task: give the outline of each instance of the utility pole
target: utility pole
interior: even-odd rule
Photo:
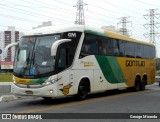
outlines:
[[[121,28],[119,28],[119,32],[124,35],[129,36],[130,36],[129,33],[130,30],[127,29],[127,24],[130,23],[132,27],[132,23],[133,22],[129,21],[128,20],[129,17],[121,17],[119,22],[117,24],[117,29],[119,24],[121,25]]]
[[[84,25],[85,25],[85,21],[84,12],[84,5],[88,5],[84,3],[83,4],[83,0],[77,0],[77,4],[73,7],[77,7],[77,11],[76,16],[75,24]]]
[[[155,11],[159,9],[148,9],[150,10],[146,10],[150,12],[149,13],[144,15],[143,15],[146,20],[150,19],[148,20],[150,20],[149,23],[143,25],[146,29],[150,29],[150,32],[145,33],[144,36],[145,37],[147,38],[150,37],[150,43],[152,43],[156,44],[155,36],[156,36],[160,35],[160,33],[156,32],[155,33],[155,28],[159,29],[158,28],[160,27],[160,23],[156,22],[155,19],[158,19],[160,16],[160,14]]]

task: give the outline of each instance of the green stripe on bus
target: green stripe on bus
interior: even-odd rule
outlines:
[[[104,76],[107,81],[114,84],[115,83],[122,83],[127,82],[127,81],[124,76],[122,70],[116,57],[106,56],[95,56],[98,63],[102,71]]]
[[[89,30],[84,30],[85,33],[91,34],[99,36],[108,37],[108,35],[100,32]]]
[[[36,83],[37,84],[41,84],[45,82],[48,78],[49,77],[43,77],[45,78],[32,79],[31,78],[29,82],[32,84],[32,83],[35,84]]]

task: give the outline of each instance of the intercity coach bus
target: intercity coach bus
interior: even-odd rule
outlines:
[[[53,26],[36,29],[21,38],[19,42],[8,45],[5,49],[5,54],[7,58],[7,52],[10,47],[16,46],[17,50],[16,51],[14,63],[13,80],[12,92],[16,94],[23,95],[27,95],[38,96],[42,97],[46,99],[62,97],[69,96],[75,96],[79,99],[85,99],[89,93],[93,93],[102,92],[107,90],[127,88],[131,88],[135,90],[135,91],[144,90],[146,85],[153,84],[155,80],[156,65],[155,50],[155,46],[152,44],[140,41],[115,33],[85,26],[76,26],[61,27],[57,27]]]

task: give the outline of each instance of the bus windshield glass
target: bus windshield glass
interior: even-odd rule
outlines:
[[[19,46],[16,52],[14,68],[14,73],[15,73],[19,75],[26,76],[30,76],[32,75],[36,76],[44,74],[53,72],[54,70],[54,68],[55,60],[53,56],[51,56],[51,47],[54,42],[60,39],[60,35],[58,34],[54,35],[32,36],[26,36],[22,37],[19,43]]]

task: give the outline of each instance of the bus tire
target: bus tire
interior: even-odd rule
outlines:
[[[143,79],[142,78],[141,88],[139,89],[144,90],[146,89],[146,81]]]
[[[136,92],[140,91],[141,85],[140,79],[137,77],[136,76],[135,82],[134,91]]]
[[[84,82],[86,81],[81,81],[78,88],[78,92],[76,96],[77,100],[82,100],[86,99],[86,98],[88,94],[88,87],[86,83]]]

